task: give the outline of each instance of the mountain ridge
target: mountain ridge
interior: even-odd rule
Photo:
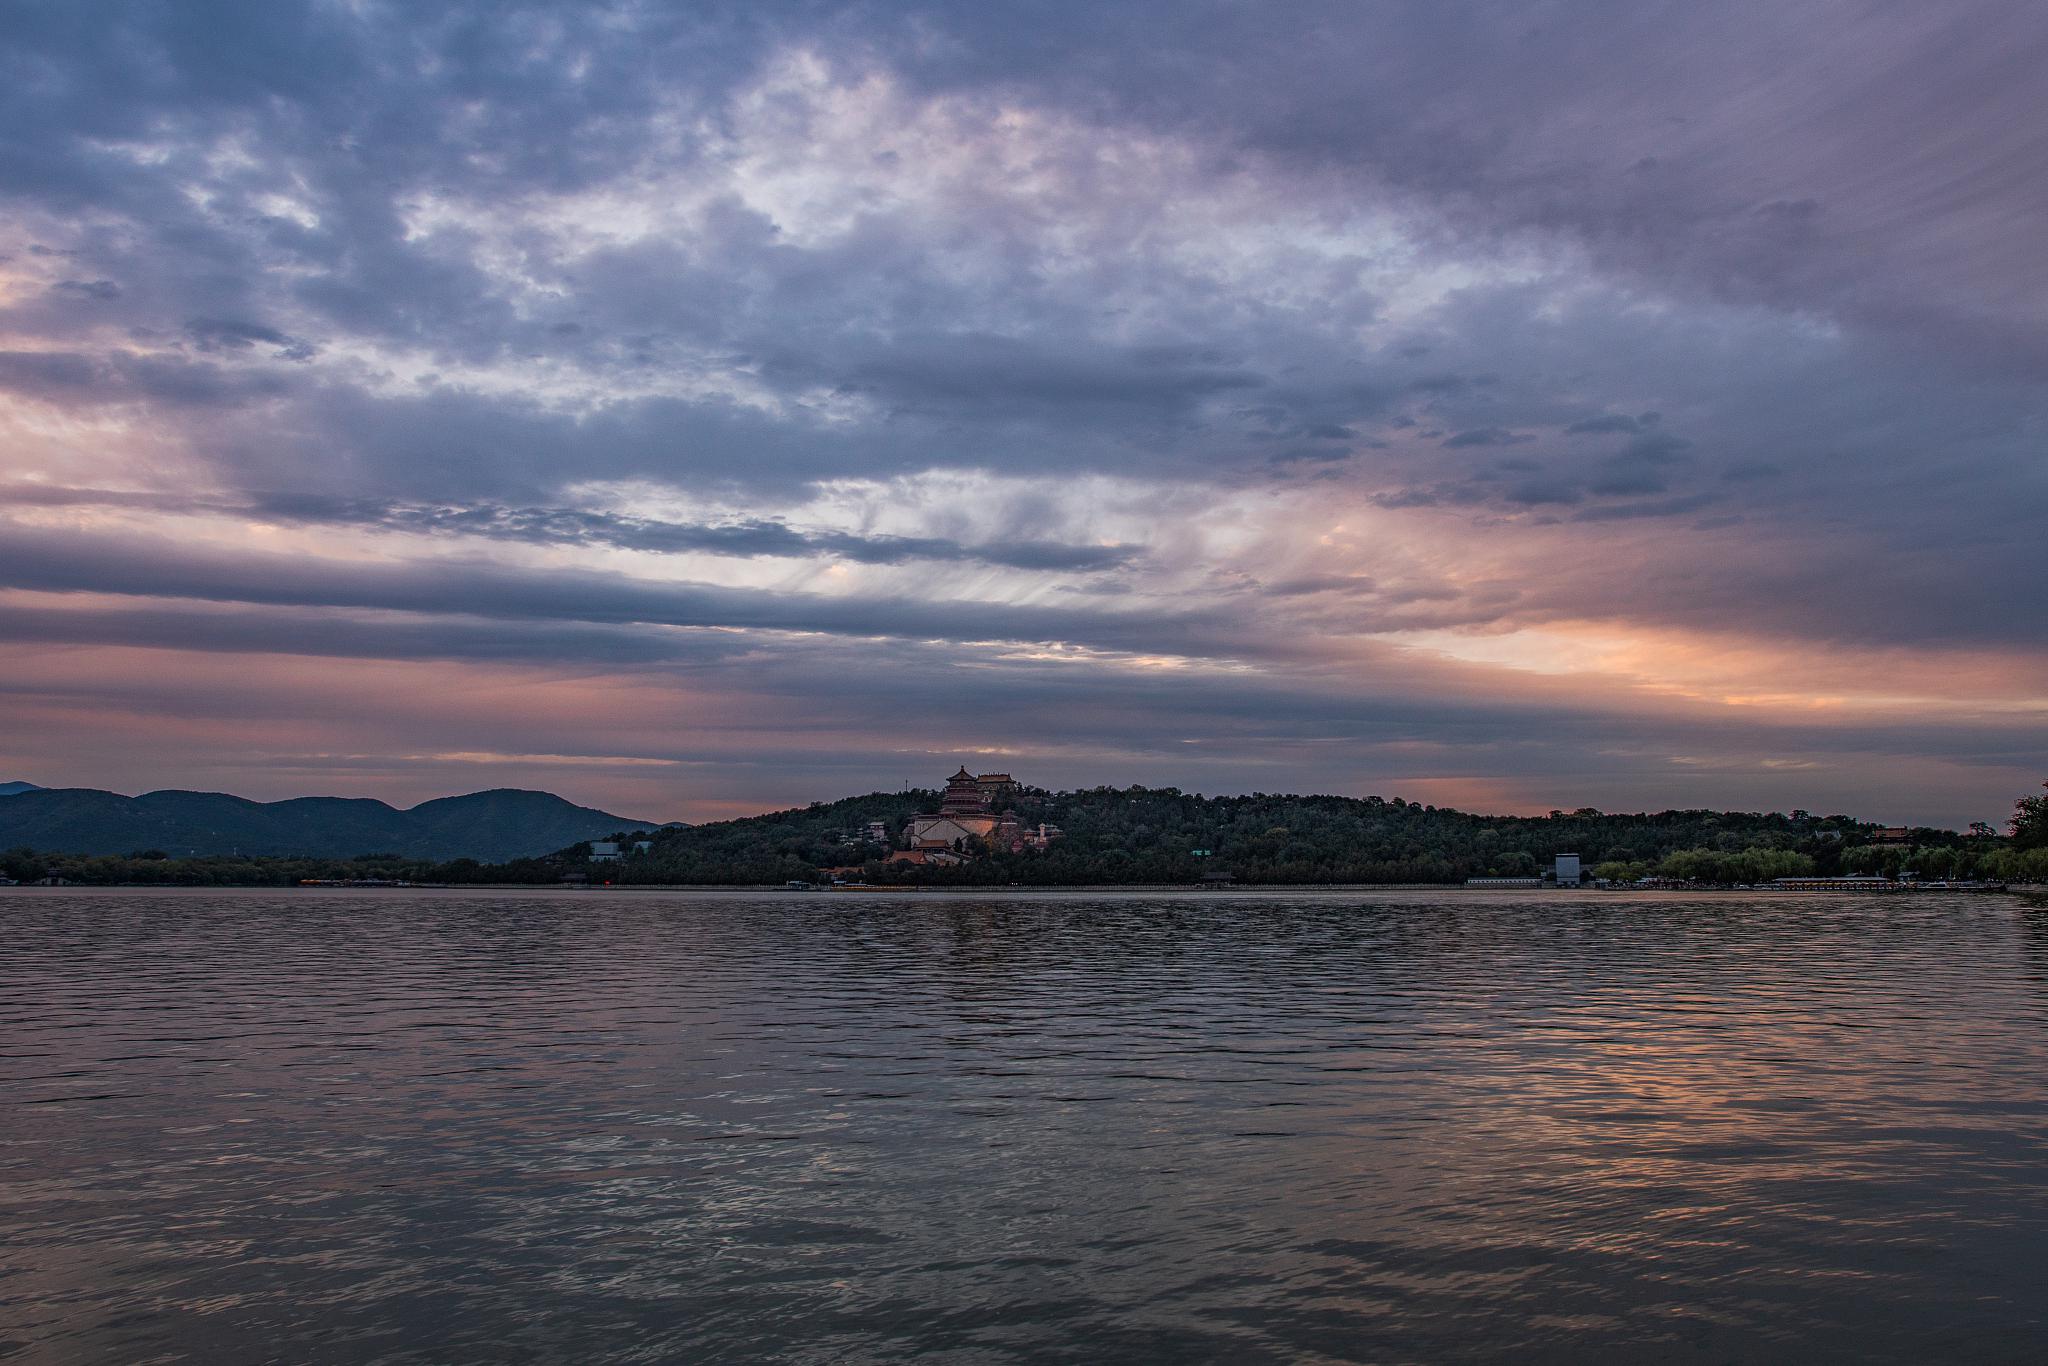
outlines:
[[[40,851],[88,854],[119,854],[147,848],[182,856],[234,853],[340,858],[379,852],[441,861],[468,857],[489,863],[535,856],[622,831],[659,828],[663,823],[635,819],[577,805],[553,793],[504,787],[430,799],[402,809],[374,798],[308,796],[262,802],[228,793],[163,788],[132,797],[96,788],[31,788],[0,794],[0,847],[30,846]]]

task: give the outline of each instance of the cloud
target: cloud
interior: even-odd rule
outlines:
[[[1644,424],[1641,419],[1621,414],[1601,414],[1572,422],[1564,429],[1569,433],[1596,433],[1635,432]]]
[[[73,353],[45,351],[0,351],[0,386],[21,391],[46,394],[68,390],[82,390],[92,383],[96,373],[96,367],[91,358]]]
[[[287,693],[294,617],[305,649],[459,670],[538,667],[553,640],[596,672],[717,675],[697,708],[773,692],[784,716],[824,718],[804,773],[838,772],[818,755],[900,726],[910,698],[930,717],[1021,715],[1158,764],[1179,714],[1236,737],[1204,774],[1259,774],[1260,706],[1299,764],[1319,733],[1366,775],[1394,762],[1372,728],[1398,716],[1404,742],[1530,755],[1514,705],[1447,714],[1423,704],[1438,680],[1391,663],[1423,632],[1438,650],[1514,658],[1492,686],[1539,696],[1572,629],[1930,650],[1958,660],[1952,695],[2048,631],[2038,579],[2046,308],[2029,225],[2047,210],[2032,108],[2048,18],[2013,4],[1652,7],[1392,4],[1186,13],[1170,6],[886,7],[455,4],[433,10],[282,3],[21,7],[0,57],[0,473],[0,559],[22,640],[61,639],[48,598],[70,604],[95,648],[262,659]],[[1647,721],[1596,780],[1626,791],[1666,753],[1750,755],[1754,729],[1657,744]],[[1570,665],[1588,697],[1690,683],[1621,671],[1616,652]],[[1399,678],[1348,720],[1326,676]],[[2032,753],[2038,724],[1997,720],[2006,753]],[[990,662],[986,641],[1059,666]],[[468,749],[539,752],[480,732]],[[1715,696],[1771,696],[1766,676]]]
[[[1027,540],[966,545],[952,539],[797,530],[780,521],[754,520],[720,524],[677,523],[582,510],[495,507],[371,506],[273,496],[258,506],[264,514],[425,534],[441,532],[537,544],[606,546],[658,553],[698,552],[745,557],[836,556],[861,563],[894,565],[913,561],[976,562],[1019,569],[1059,572],[1098,572],[1130,565],[1139,552],[1136,547],[1067,544]]]
[[[1139,546],[1073,544],[1027,539],[966,544],[954,539],[798,529],[780,521],[758,519],[719,523],[682,523],[586,509],[401,504],[306,494],[266,494],[245,502],[40,484],[0,485],[0,507],[131,508],[192,515],[258,518],[284,525],[316,525],[427,536],[454,536],[537,545],[607,547],[658,554],[700,553],[720,556],[797,558],[830,556],[872,565],[898,565],[922,561],[973,563],[1044,572],[1095,573],[1127,567],[1141,557]]]
[[[52,288],[84,299],[110,301],[120,296],[120,289],[113,281],[101,279],[92,281],[60,280]]]
[[[187,321],[184,330],[202,353],[245,351],[260,343],[276,348],[273,354],[282,359],[298,361],[311,359],[318,351],[312,344],[289,336],[273,328],[238,320],[198,318]]]
[[[1716,501],[1711,494],[1693,494],[1674,498],[1613,504],[1580,510],[1573,519],[1580,521],[1605,521],[1683,516],[1696,512]],[[1638,488],[1619,487],[1612,482],[1599,491],[1608,492],[1661,492],[1661,484]]]
[[[457,615],[524,621],[546,620],[686,627],[727,627],[858,636],[1070,642],[1105,649],[1226,653],[1238,637],[1222,616],[1199,608],[1146,616],[1017,604],[994,609],[988,604],[794,593],[685,582],[658,582],[584,570],[539,569],[481,561],[363,562],[295,555],[198,551],[149,539],[60,535],[17,529],[0,536],[0,586],[46,593],[83,593],[288,607]]]
[[[1513,432],[1497,427],[1486,427],[1461,431],[1443,439],[1441,444],[1448,448],[1486,447],[1519,444],[1534,441],[1534,435]]]

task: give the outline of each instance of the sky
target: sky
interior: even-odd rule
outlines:
[[[1018,4],[16,3],[0,11],[0,779],[66,786],[422,798],[492,787],[537,787],[638,818],[704,820],[943,778],[961,762],[1042,785],[1375,794],[1477,811],[1776,809],[1954,826],[2002,817],[2048,774],[2048,111],[2048,6],[1776,0]]]

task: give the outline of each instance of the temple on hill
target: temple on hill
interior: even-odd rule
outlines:
[[[975,774],[963,767],[947,781],[937,812],[912,817],[905,831],[907,848],[912,851],[962,851],[981,848],[1009,849],[1018,853],[1027,848],[1042,848],[1059,834],[1056,827],[1041,825],[1032,830],[1022,826],[1015,810],[1006,805],[1018,795],[1019,783],[1008,773]]]

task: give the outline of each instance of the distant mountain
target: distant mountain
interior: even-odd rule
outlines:
[[[538,855],[621,831],[656,828],[659,824],[580,807],[550,793],[502,788],[433,800],[403,811],[378,800],[314,797],[263,803],[225,794],[167,790],[131,797],[93,789],[8,785],[15,790],[0,797],[0,848],[26,846],[45,852],[116,854],[155,848],[175,856],[231,853],[342,858],[368,853],[392,853],[437,861],[465,857],[491,862]]]
[[[0,783],[0,796],[6,796],[24,792],[42,790],[37,785],[23,781]]]

